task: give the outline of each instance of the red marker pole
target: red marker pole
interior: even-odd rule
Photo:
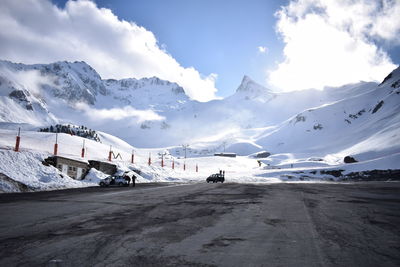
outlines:
[[[110,146],[109,156],[108,157],[108,161],[112,161],[112,146]]]
[[[131,159],[131,163],[134,164],[134,151],[132,151]]]
[[[58,152],[58,135],[56,132],[56,141],[54,145],[54,151],[53,152],[54,156],[57,156]]]
[[[83,145],[81,153],[81,157],[84,158],[85,154],[85,140],[83,140]]]
[[[162,169],[164,167],[164,163],[163,156],[162,154],[161,165]]]
[[[19,152],[20,140],[20,127],[18,130],[18,134],[16,138],[16,142],[14,151],[17,152]]]
[[[150,166],[151,164],[151,154],[149,153],[148,165]]]
[[[172,169],[174,169],[174,159],[172,162]]]

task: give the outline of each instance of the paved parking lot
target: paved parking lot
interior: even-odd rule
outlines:
[[[369,183],[339,184],[282,183],[278,184],[157,184],[139,185],[134,188],[90,188],[48,192],[0,195],[0,266],[217,266],[400,266],[400,183],[368,182]]]

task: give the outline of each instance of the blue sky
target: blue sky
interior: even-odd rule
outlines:
[[[216,85],[219,97],[231,95],[241,82],[244,74],[265,85],[265,69],[273,67],[274,63],[280,59],[283,46],[274,29],[276,21],[274,14],[281,5],[285,5],[288,1],[244,0],[203,0],[199,1],[175,0],[136,0],[132,1],[120,0],[95,0],[96,4],[100,7],[105,7],[110,9],[121,19],[134,22],[153,32],[158,40],[175,59],[185,67],[193,66],[200,72],[206,75],[212,73],[218,74]],[[266,53],[259,53],[258,46],[267,47]],[[66,1],[56,1],[59,6],[63,7]]]
[[[247,75],[257,82],[277,92],[287,92],[311,88],[322,89],[326,86],[336,86],[363,81],[380,81],[400,63],[400,1],[394,0],[274,0],[133,0],[98,0],[94,2],[86,0],[28,0],[24,1],[2,0],[0,4],[1,27],[0,42],[0,58],[29,64],[38,63],[49,63],[62,60],[87,62],[104,78],[140,78],[154,76],[180,84],[192,99],[204,101],[233,94],[240,83],[243,76]]]

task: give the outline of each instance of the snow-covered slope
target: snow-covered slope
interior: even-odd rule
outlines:
[[[161,80],[155,77],[142,79],[102,80],[95,70],[84,62],[58,62],[51,64],[40,64],[30,65],[18,64],[7,61],[0,61],[0,122],[3,126],[12,123],[23,123],[33,126],[48,126],[57,122],[66,123],[82,124],[108,132],[125,139],[133,143],[140,144],[151,136],[153,132],[170,127],[163,113],[178,111],[184,106],[187,101],[196,102],[189,99],[182,88],[175,83]]]
[[[369,86],[363,93],[315,108],[309,109],[296,115],[279,125],[274,131],[266,133],[255,142],[274,154],[281,153],[303,154],[304,157],[315,156],[342,161],[345,155],[351,155],[360,160],[368,160],[391,155],[400,152],[400,137],[398,133],[400,126],[400,72],[397,68],[385,82],[371,90]]]
[[[103,143],[97,142],[80,137],[62,133],[58,133],[58,155],[85,162],[92,160],[106,161],[110,147],[116,156],[119,153],[120,157],[112,159],[112,163],[116,164],[120,172],[132,170],[140,170],[140,175],[136,174],[138,183],[151,182],[202,182],[209,175],[223,169],[227,171],[230,181],[256,181],[273,182],[277,179],[271,179],[252,177],[251,171],[258,166],[253,159],[245,157],[232,158],[214,157],[190,157],[186,159],[170,155],[166,149],[141,149],[135,148],[116,137],[102,132],[98,132]],[[50,190],[66,188],[93,186],[98,185],[99,178],[107,176],[92,168],[84,180],[74,180],[52,166],[46,166],[42,164],[43,160],[52,155],[56,136],[52,133],[29,131],[21,131],[20,152],[13,151],[16,133],[15,131],[0,129],[0,192],[17,192],[24,188],[30,190]],[[81,159],[81,148],[85,140],[85,156]],[[161,164],[161,154],[163,154],[164,168]],[[134,152],[134,164],[131,164],[131,157]],[[151,159],[151,165],[148,165],[149,155]]]
[[[54,115],[50,113],[44,100],[37,92],[34,84],[31,88],[27,88],[24,84],[20,83],[22,78],[20,74],[12,71],[12,69],[0,68],[0,122],[4,125],[7,123],[23,123],[33,125],[39,125],[51,123],[55,123],[57,120]],[[24,78],[27,83],[32,73],[25,73],[27,74]]]
[[[202,181],[208,175],[221,169],[226,170],[230,181],[247,182],[274,182],[282,180],[315,179],[339,179],[338,177],[357,177],[357,172],[380,170],[379,175],[388,176],[387,169],[398,169],[400,156],[400,68],[395,70],[385,78],[381,84],[361,82],[337,88],[327,88],[321,91],[312,89],[288,93],[276,93],[256,83],[246,76],[234,94],[224,99],[202,103],[190,99],[178,84],[161,80],[155,77],[142,79],[103,80],[90,66],[83,62],[28,65],[0,61],[0,190],[11,191],[22,185],[32,189],[50,189],[94,185],[100,175],[92,170],[86,181],[76,181],[61,175],[57,169],[42,165],[41,161],[52,153],[56,134],[37,131],[39,127],[65,123],[86,126],[96,130],[101,142],[85,139],[86,158],[81,160],[97,159],[106,160],[111,145],[115,154],[120,153],[122,159],[114,160],[121,170],[140,169],[142,173],[138,182],[155,181]],[[80,152],[84,139],[78,136],[58,134],[59,154],[67,157],[80,158]],[[21,152],[12,151],[18,126],[22,128]],[[212,157],[213,153],[222,151],[238,153],[239,157],[235,158]],[[343,163],[344,156],[352,156],[359,162],[352,164]],[[256,158],[259,151],[269,151],[272,155],[266,158]],[[190,144],[185,160],[182,144]],[[135,164],[131,166],[130,161],[132,150],[135,154]],[[165,154],[165,168],[161,167],[161,154]],[[149,154],[152,158],[152,165],[148,165]],[[200,172],[194,172],[197,164]],[[136,147],[151,147],[146,149]]]
[[[112,134],[134,145],[144,147],[158,147],[175,145],[181,143],[197,143],[206,140],[215,140],[226,139],[231,143],[246,139],[255,139],[254,134],[261,131],[253,131],[250,137],[247,130],[273,126],[306,109],[333,102],[359,94],[377,85],[373,83],[363,83],[337,88],[331,88],[323,91],[311,90],[289,93],[275,93],[260,85],[245,76],[234,94],[224,99],[203,103],[192,100],[185,94],[184,89],[177,84],[161,80],[155,77],[142,79],[102,80],[95,70],[84,62],[60,62],[49,64],[25,65],[0,60],[1,94],[0,108],[1,112],[0,122],[3,128],[10,123],[25,123],[31,126],[48,126],[57,122],[83,125]],[[244,140],[243,146],[249,153],[258,147]],[[17,88],[19,93],[10,94],[13,90]]]
[[[0,127],[15,130],[22,125],[26,129],[58,123],[71,123],[85,126],[108,133],[138,147],[171,147],[170,152],[181,144],[190,144],[197,156],[209,155],[224,149],[244,156],[264,150],[270,151],[275,154],[292,153],[338,160],[345,154],[351,154],[364,159],[368,159],[397,152],[399,141],[395,132],[399,122],[399,102],[398,98],[399,74],[398,69],[388,76],[382,84],[361,82],[337,88],[327,88],[323,90],[308,90],[286,93],[276,93],[258,84],[246,76],[233,95],[224,99],[202,103],[190,99],[178,84],[161,80],[156,77],[140,79],[102,80],[95,70],[83,62],[60,62],[49,64],[25,65],[0,60]]]

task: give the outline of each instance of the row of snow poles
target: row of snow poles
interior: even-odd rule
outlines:
[[[20,148],[21,132],[19,127],[18,132],[18,133],[16,137],[16,142],[14,150],[15,152],[19,152],[20,150]],[[56,133],[56,138],[54,146],[53,153],[55,156],[58,155],[58,133]],[[83,145],[81,151],[81,157],[84,158],[85,156],[85,140],[83,140]]]
[[[20,150],[21,132],[19,127],[18,132],[18,133],[16,137],[16,142],[14,150],[15,152],[19,152]],[[53,151],[53,153],[56,157],[58,154],[58,135],[56,132],[56,138]],[[83,140],[83,145],[81,151],[81,157],[84,158],[85,156],[85,140]]]
[[[21,131],[19,127],[18,132],[18,133],[16,137],[16,142],[15,146],[14,151],[19,152],[20,148],[21,135]],[[58,135],[56,132],[56,138],[54,146],[53,154],[56,156],[58,155]],[[81,157],[84,158],[85,156],[85,140],[83,140],[83,145],[81,151]],[[112,154],[113,156],[112,146],[110,146],[110,148],[108,156],[108,161],[112,161]],[[164,160],[164,155],[166,154],[161,154],[161,167],[163,168],[165,167]],[[135,157],[134,152],[135,151],[132,151],[131,158],[131,163],[134,164]],[[151,158],[151,153],[149,153],[148,163],[149,167],[152,163]],[[172,164],[172,169],[175,169],[175,163],[173,159]],[[183,167],[184,172],[186,169],[186,162],[184,162]],[[198,172],[198,166],[196,163],[196,172]]]
[[[164,159],[164,155],[166,154],[161,154],[161,167],[164,168],[165,166]],[[151,157],[151,153],[149,153],[148,163],[149,167],[152,163]],[[175,162],[173,158],[171,165],[172,169],[175,169]],[[186,169],[186,162],[184,162],[183,167],[184,172]],[[199,170],[197,163],[195,168],[196,170],[196,172],[198,172],[198,168]],[[135,163],[133,162],[134,156],[134,154],[132,154],[132,159],[131,163]]]
[[[110,148],[108,156],[108,161],[112,162],[112,157],[114,153],[113,154],[112,147],[111,145]],[[161,167],[164,168],[165,166],[164,157],[165,153],[164,153],[162,154],[161,155]],[[135,156],[134,152],[132,149],[131,160],[131,164],[134,164]],[[149,153],[148,162],[149,167],[152,163],[151,153]],[[175,162],[173,158],[171,165],[172,169],[175,169]],[[184,172],[186,169],[186,162],[184,162],[183,167]],[[195,168],[196,170],[196,171],[197,173],[199,169],[197,163]]]

